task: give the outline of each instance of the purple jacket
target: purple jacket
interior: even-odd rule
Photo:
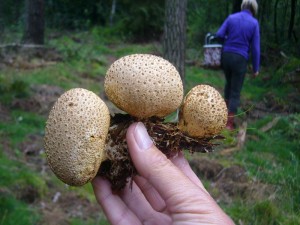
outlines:
[[[251,12],[247,10],[243,10],[243,11],[233,14],[227,17],[227,18],[217,32],[216,35],[219,38],[224,39],[223,52],[228,52],[240,54],[248,60],[249,58],[249,52],[251,47],[252,58],[253,72],[259,72],[260,56],[260,42],[259,25],[257,20],[252,16]]]

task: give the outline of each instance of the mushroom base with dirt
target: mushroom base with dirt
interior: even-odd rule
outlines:
[[[144,123],[150,136],[153,140],[154,144],[168,157],[175,156],[179,151],[186,150],[191,153],[198,152],[205,153],[213,151],[213,147],[217,144],[212,142],[213,140],[222,139],[220,135],[208,138],[193,138],[186,135],[181,131],[178,128],[176,123],[166,122],[163,119],[155,117],[149,118],[145,120],[138,120],[128,114],[116,114],[111,120],[111,125],[109,129],[107,140],[105,153],[107,158],[102,162],[98,172],[98,175],[106,178],[111,182],[113,190],[119,190],[125,187],[126,183],[131,181],[134,176],[138,174],[132,162],[127,148],[126,137],[127,128],[133,123],[139,121]]]

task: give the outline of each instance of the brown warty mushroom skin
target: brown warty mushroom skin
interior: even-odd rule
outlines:
[[[120,58],[111,65],[106,74],[104,87],[108,98],[120,109],[137,118],[143,119],[153,117],[164,117],[177,109],[182,102],[183,96],[183,86],[181,78],[175,67],[168,61],[160,57],[149,54],[134,54]]]
[[[189,92],[182,103],[183,95],[183,85],[179,74],[174,66],[166,60],[160,57],[148,54],[135,54],[121,57],[111,65],[107,72],[104,85],[106,94],[112,103],[129,114],[118,113],[111,118],[106,104],[93,92],[80,88],[71,89],[58,98],[49,115],[46,125],[44,141],[47,160],[51,168],[58,178],[70,186],[81,186],[92,180],[97,174],[109,180],[113,190],[119,190],[125,187],[126,183],[137,174],[127,148],[126,137],[127,128],[136,121],[143,121],[155,145],[168,157],[176,156],[179,151],[186,150],[192,152],[211,152],[214,145],[210,140],[216,138],[218,133],[225,127],[227,119],[227,110],[225,102],[219,92],[207,85],[198,85]],[[171,122],[165,122],[164,118],[181,106],[179,123]]]
[[[188,136],[198,138],[212,137],[218,134],[225,128],[227,121],[227,107],[225,102],[223,98],[219,92],[214,88],[208,85],[197,85],[189,91],[184,100],[180,110],[179,117],[179,124],[178,126],[181,131],[185,132]]]
[[[75,88],[64,93],[56,102],[50,112],[46,125],[44,142],[46,155],[48,163],[57,177],[67,184],[74,186],[81,186],[92,180],[97,174],[100,164],[106,158],[104,151],[106,139],[110,123],[110,116],[109,111],[106,105],[97,95],[90,91],[79,88]]]

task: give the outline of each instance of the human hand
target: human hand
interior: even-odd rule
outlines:
[[[96,177],[92,182],[96,198],[98,202],[102,207],[107,218],[112,225],[117,224],[128,224],[132,225],[145,224],[151,225],[156,224],[233,224],[232,220],[226,215],[206,191],[201,182],[192,170],[181,152],[177,157],[169,159],[160,151],[154,145],[146,130],[145,126],[141,123],[134,123],[128,129],[126,137],[130,155],[137,170],[139,175],[133,178],[132,186],[128,184],[125,189],[117,193],[112,193],[110,182],[101,177]]]

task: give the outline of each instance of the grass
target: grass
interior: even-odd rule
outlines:
[[[268,194],[262,199],[251,199],[252,197],[241,199],[235,199],[232,205],[223,205],[226,210],[235,220],[238,224],[239,220],[246,224],[299,224],[300,219],[299,215],[300,209],[300,194],[299,187],[300,181],[299,166],[300,158],[299,131],[300,127],[299,114],[280,117],[279,121],[272,129],[265,133],[261,132],[259,129],[266,124],[270,122],[271,118],[265,118],[252,124],[253,129],[248,130],[248,135],[249,139],[244,148],[225,160],[229,160],[235,164],[241,164],[247,171],[252,180],[260,184],[264,184],[268,186]],[[224,160],[223,156],[213,156],[220,160]]]
[[[25,202],[31,200],[22,200],[22,196],[18,196],[20,190],[25,189],[29,187],[32,189],[36,190],[38,196],[43,196],[46,192],[47,189],[45,181],[41,176],[24,165],[21,161],[9,159],[1,150],[0,155],[0,220],[0,224],[22,224],[27,225],[35,224],[39,221],[40,217],[39,213],[37,209]]]
[[[45,118],[34,113],[30,112],[26,112],[19,110],[14,110],[10,113],[12,118],[10,122],[0,122],[0,137],[4,138],[4,136],[8,136],[9,138],[10,143],[14,146],[19,143],[23,141],[24,141],[28,134],[41,134],[44,132]]]
[[[17,224],[28,225],[37,224],[40,218],[40,216],[35,208],[30,207],[29,205],[18,200],[12,195],[4,195],[0,194],[0,206],[1,210],[0,215],[0,224],[3,225],[13,225]]]
[[[2,172],[0,176],[0,182],[1,190],[11,191],[15,188],[21,188],[24,186],[28,185],[32,187],[37,189],[39,194],[41,195],[45,192],[47,188],[46,187],[45,180],[36,173],[35,173],[29,168],[24,165],[21,161],[9,159],[2,152],[0,155],[0,167]]]
[[[216,152],[205,157],[213,158],[225,166],[237,164],[245,168],[251,180],[267,186],[270,193],[258,199],[235,197],[230,204],[220,201],[221,206],[237,223],[248,224],[300,224],[300,176],[299,172],[300,150],[300,115],[295,113],[288,115],[279,115],[271,114],[259,120],[249,121],[247,135],[247,140],[243,149],[229,156],[222,156]],[[103,78],[111,60],[131,53],[161,53],[161,49],[157,43],[143,44],[129,44],[115,38],[110,39],[100,35],[105,31],[95,29],[89,32],[63,35],[48,40],[48,44],[62,54],[63,60],[51,66],[27,70],[8,68],[0,70],[0,102],[8,107],[15,98],[28,98],[31,94],[30,89],[31,85],[44,84],[59,86],[65,90],[75,87],[81,87],[86,88],[98,94],[103,90]],[[27,140],[29,134],[43,135],[46,118],[33,112],[26,112],[19,109],[11,109],[9,121],[0,121],[0,140],[8,146],[0,146],[0,224],[35,224],[42,219],[38,209],[19,199],[15,191],[23,188],[30,187],[36,189],[40,199],[45,198],[49,181],[53,186],[61,188],[61,182],[53,176],[45,177],[24,163],[24,157],[18,148],[20,143]],[[292,59],[291,64],[286,64],[281,70],[276,71],[276,79],[266,82],[264,78],[275,72],[264,67],[261,76],[256,79],[246,78],[242,95],[243,100],[249,100],[253,104],[263,99],[269,93],[273,94],[278,104],[287,104],[288,100],[287,94],[292,91],[290,86],[277,85],[282,74],[294,69],[297,61]],[[224,78],[221,71],[206,70],[197,66],[187,66],[186,71],[186,92],[198,84],[210,84],[216,88],[222,93],[224,82]],[[95,202],[91,185],[86,185],[81,188],[69,188],[68,191],[75,192],[91,202]],[[85,221],[79,218],[69,218],[69,224],[108,224],[103,216],[98,218]],[[227,133],[225,141],[221,147],[236,145],[236,134]],[[265,133],[259,130],[273,120],[275,116],[279,117],[278,123]],[[204,180],[204,185],[216,195],[220,194],[216,188],[210,188],[210,181]],[[242,119],[247,117],[242,111]],[[44,157],[43,153],[40,157]]]
[[[97,223],[96,224],[105,225],[109,225],[110,223],[106,220],[102,218],[98,218],[100,219],[96,221],[90,219],[87,219],[89,220],[83,222],[82,220],[78,219],[74,218],[76,219],[71,219],[70,223],[68,224],[73,225],[82,225],[84,223],[86,225],[95,225],[95,222]]]
[[[275,208],[272,202],[268,200],[264,201],[257,202],[254,204],[245,203],[244,199],[233,203],[230,212],[234,218],[239,218],[239,221],[247,221],[246,224],[257,225],[266,224],[270,224],[274,225],[276,224],[280,224],[279,222],[280,216],[277,208]]]
[[[199,84],[207,84],[212,86],[219,90],[222,93],[221,91],[223,87],[224,83],[224,77],[221,71],[218,70],[214,71],[207,70],[195,66],[186,68],[186,91],[190,90],[193,87]]]

